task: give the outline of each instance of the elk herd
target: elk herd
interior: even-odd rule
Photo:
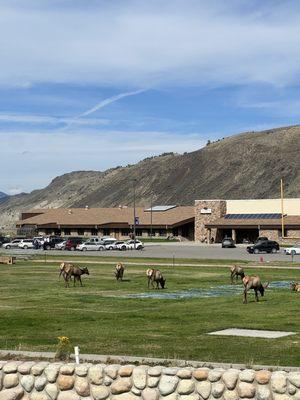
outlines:
[[[83,287],[81,277],[84,274],[90,275],[87,267],[80,268],[70,263],[64,262],[60,264],[59,277],[63,276],[65,283],[65,287],[69,287],[69,283],[74,277],[74,286],[76,286],[76,281],[80,282]],[[148,282],[148,289],[151,283],[152,288],[154,288],[156,283],[156,289],[159,289],[160,286],[163,290],[165,287],[166,278],[165,280],[160,270],[151,268],[153,269],[147,269],[146,274]],[[114,275],[117,281],[122,281],[123,279],[125,268],[123,263],[118,262],[115,267]]]
[[[269,282],[263,285],[259,276],[255,275],[251,276],[245,274],[244,269],[240,266],[234,265],[230,267],[230,276],[231,284],[233,284],[235,278],[237,284],[239,276],[240,277],[244,287],[243,296],[243,303],[247,304],[247,293],[253,288],[255,295],[255,301],[258,302],[259,300],[258,294],[264,296],[265,289],[269,286]],[[85,274],[90,275],[87,267],[81,268],[70,263],[62,262],[60,265],[59,278],[62,276],[65,282],[65,287],[69,287],[69,282],[74,278],[74,286],[76,286],[76,281],[79,281],[82,287],[82,283],[81,276]],[[159,269],[150,268],[145,271],[149,290],[150,286],[158,290],[159,288],[164,289],[165,287],[166,280]],[[115,267],[114,275],[117,281],[122,281],[125,269],[124,263],[118,262]],[[292,283],[291,286],[292,291],[300,292],[300,283]]]

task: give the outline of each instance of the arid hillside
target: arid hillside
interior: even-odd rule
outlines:
[[[197,151],[181,155],[172,153],[146,159],[134,165],[110,169],[104,172],[90,171],[82,171],[72,172],[55,178],[46,188],[29,193],[10,197],[0,205],[0,226],[10,226],[18,217],[20,210],[45,207],[82,207],[87,205],[91,207],[102,206],[133,205],[133,186],[136,186],[136,204],[143,206],[149,206],[152,196],[154,204],[169,204],[188,205],[193,204],[195,199],[215,198],[234,199],[279,197],[280,178],[284,178],[285,196],[290,197],[300,197],[300,126],[294,126],[259,132],[243,133],[212,143]]]

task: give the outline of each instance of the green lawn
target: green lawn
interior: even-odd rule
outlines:
[[[90,276],[83,276],[84,287],[76,287],[64,288],[63,281],[58,280],[59,263],[34,263],[30,261],[20,261],[12,266],[0,265],[0,349],[46,350],[55,351],[57,336],[64,335],[70,337],[72,344],[81,346],[81,353],[90,353],[174,358],[221,362],[237,362],[249,364],[300,365],[300,295],[287,289],[267,289],[266,295],[259,303],[255,303],[253,293],[249,297],[249,305],[242,305],[242,295],[233,295],[205,298],[175,299],[128,298],[120,297],[129,294],[148,293],[145,274],[146,267],[130,265],[128,260],[126,264],[125,281],[117,283],[113,277],[113,265],[97,264],[89,264]],[[174,292],[190,289],[207,289],[229,284],[228,267],[200,267],[192,266],[170,267],[164,266],[160,268],[167,279],[167,288],[163,293]],[[285,330],[295,331],[298,335],[272,340],[247,338],[207,336],[207,332],[230,327]],[[264,269],[258,271],[264,281],[300,281],[300,270],[286,269]]]

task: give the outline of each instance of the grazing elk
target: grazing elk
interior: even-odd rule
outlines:
[[[243,303],[246,304],[247,302],[247,292],[251,289],[253,289],[255,293],[255,299],[257,302],[259,301],[258,296],[258,292],[260,292],[261,296],[264,296],[264,292],[267,287],[268,287],[269,283],[262,285],[261,280],[259,276],[251,276],[245,275],[242,280],[244,285],[244,298]]]
[[[151,282],[152,288],[154,288],[154,283],[156,283],[156,289],[159,289],[159,284],[163,290],[165,286],[166,279],[164,279],[160,270],[152,269],[148,269],[146,272],[146,273],[148,280],[148,290]]]
[[[72,277],[73,275],[74,279],[74,287],[76,283],[76,280],[79,280],[82,287],[81,275],[85,274],[89,275],[89,272],[87,267],[85,267],[81,268],[69,263],[62,263],[60,266],[60,272],[59,277],[62,275],[64,279],[65,283],[65,287],[69,287],[69,281]]]
[[[74,267],[72,268],[70,276],[72,277],[73,275],[74,279],[74,287],[75,285],[76,280],[80,280],[79,281],[82,287],[83,286],[81,278],[81,275],[85,274],[89,275],[89,272],[87,267],[79,268],[81,267]]]
[[[63,261],[60,265],[59,279],[60,278],[62,274],[65,279],[65,276],[74,265],[70,263],[64,262]]]
[[[298,283],[292,283],[291,286],[291,290],[296,292],[300,292],[300,284]]]
[[[236,278],[236,282],[238,281],[238,277],[240,276],[242,280],[243,279],[245,275],[244,271],[242,267],[237,265],[234,265],[230,267],[231,277],[231,284],[233,284],[233,280],[235,276]]]
[[[125,267],[124,269],[124,264],[120,262],[118,262],[115,267],[115,276],[117,281],[120,280],[121,280],[122,282],[124,273]]]

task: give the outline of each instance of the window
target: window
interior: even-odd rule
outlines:
[[[98,229],[91,229],[91,235],[94,236],[98,236]]]
[[[121,229],[121,235],[124,236],[129,236],[129,230],[127,229]]]
[[[160,229],[159,232],[159,236],[166,236],[166,230],[164,229]]]
[[[64,235],[68,236],[71,235],[71,230],[69,228],[65,228],[64,231]]]
[[[140,229],[136,229],[136,236],[142,236],[142,230]]]
[[[84,235],[84,229],[82,228],[78,228],[77,231],[77,233],[79,236]]]
[[[52,229],[48,228],[46,228],[45,231],[46,235],[51,235],[52,231]]]
[[[110,234],[110,229],[108,228],[104,228],[103,231],[103,236],[109,236]]]
[[[282,229],[278,229],[278,237],[281,238],[282,238]],[[288,236],[287,231],[286,227],[285,229],[284,227],[284,237]]]

